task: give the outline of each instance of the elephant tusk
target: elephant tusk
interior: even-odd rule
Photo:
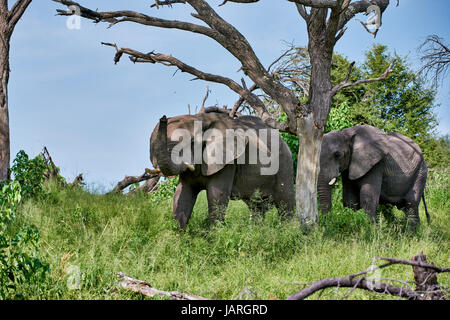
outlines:
[[[329,183],[330,186],[334,185],[337,179],[335,178],[333,178]]]
[[[186,162],[184,163],[188,169],[192,172],[196,171],[195,170],[195,167],[192,165]]]

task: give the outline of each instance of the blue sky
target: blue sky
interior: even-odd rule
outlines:
[[[113,64],[114,49],[99,45],[102,40],[145,52],[154,51],[172,55],[187,63],[204,71],[224,75],[239,81],[243,74],[236,72],[240,67],[239,62],[215,42],[203,36],[181,31],[160,29],[129,23],[119,24],[108,30],[106,24],[95,24],[83,19],[79,30],[69,30],[66,26],[66,17],[55,16],[55,10],[62,7],[49,0],[34,1],[16,28],[12,41],[11,58],[11,76],[9,90],[12,158],[21,148],[34,157],[46,145],[65,177],[72,178],[82,172],[88,184],[97,189],[109,189],[126,175],[141,175],[145,167],[151,167],[149,156],[149,137],[159,118],[164,114],[170,116],[188,113],[187,104],[193,109],[200,105],[208,84],[211,91],[206,105],[216,104],[232,106],[238,96],[222,85],[190,80],[192,76],[178,72],[174,75],[175,69],[159,65],[134,65],[125,58],[117,65]],[[362,62],[365,53],[375,43],[381,43],[402,56],[409,55],[413,68],[418,70],[419,62],[416,50],[429,34],[437,34],[449,42],[450,32],[448,19],[450,0],[433,0],[429,6],[418,0],[400,0],[400,6],[396,8],[394,0],[384,15],[382,28],[375,39],[367,33],[356,20],[350,22],[346,34],[336,46],[336,51],[357,62]],[[307,45],[306,27],[292,3],[285,1],[261,0],[258,4],[243,5],[230,3],[218,8],[222,0],[210,1],[221,16],[238,28],[247,38],[264,65],[270,64],[284,49],[284,40],[300,45]],[[160,9],[150,8],[151,0],[126,1],[78,0],[81,4],[104,11],[108,10],[129,9],[164,18],[199,22],[190,16],[192,10],[186,5]],[[439,90],[436,112],[440,121],[440,134],[450,134],[450,89],[448,78]]]

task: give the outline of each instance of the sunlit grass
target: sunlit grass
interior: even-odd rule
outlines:
[[[18,213],[18,226],[29,223],[38,227],[41,236],[39,246],[43,257],[50,265],[50,275],[44,283],[29,284],[29,299],[139,299],[143,297],[118,288],[116,273],[120,271],[132,277],[150,282],[154,287],[164,290],[176,290],[215,299],[283,299],[299,290],[299,283],[310,283],[324,278],[345,276],[365,270],[371,265],[375,256],[409,258],[422,251],[437,265],[449,267],[449,211],[450,207],[449,176],[447,171],[434,172],[429,181],[426,195],[432,223],[428,226],[421,204],[421,225],[413,235],[405,230],[404,214],[395,209],[390,222],[380,213],[377,223],[372,224],[363,212],[355,212],[341,207],[339,190],[334,191],[333,210],[325,217],[321,217],[321,225],[311,230],[304,230],[296,220],[282,221],[274,208],[261,217],[253,216],[242,201],[231,201],[224,222],[209,227],[205,192],[200,194],[187,229],[181,232],[172,216],[172,197],[150,197],[141,193],[133,196],[93,194],[78,188],[62,189],[52,183],[45,185],[45,196],[38,200],[28,200],[22,204]],[[412,267],[395,266],[382,271],[382,277],[413,281]],[[73,266],[81,271],[80,289],[70,290],[67,285]],[[350,299],[388,299],[392,297],[356,290]],[[349,289],[329,289],[322,294],[321,299],[340,299]],[[449,275],[439,275],[438,280],[442,285],[450,286]]]

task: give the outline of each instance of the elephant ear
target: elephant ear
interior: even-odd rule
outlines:
[[[355,180],[360,178],[366,174],[387,155],[386,135],[380,130],[370,126],[358,126],[351,129],[352,136],[352,153],[349,168],[349,180]]]
[[[239,163],[245,163],[245,158],[247,146],[252,145],[254,151],[263,148],[266,152],[268,147],[261,142],[256,135],[250,133],[257,133],[251,126],[237,119],[222,116],[215,120],[211,125],[204,133],[203,161],[201,166],[202,174],[206,176],[212,175],[224,168],[227,164],[234,163],[235,159]]]

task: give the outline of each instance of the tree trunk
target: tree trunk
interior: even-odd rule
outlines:
[[[297,134],[299,141],[299,149],[296,180],[296,206],[297,218],[301,219],[302,225],[312,225],[318,221],[317,190],[317,184],[320,166],[320,153],[323,134],[323,130],[313,125],[313,118],[311,113],[308,117],[302,118],[298,118],[297,130]]]
[[[311,63],[311,69],[310,90],[307,114],[300,114],[297,119],[297,134],[299,141],[299,149],[296,182],[296,194],[297,218],[301,219],[303,225],[314,225],[318,220],[317,187],[320,168],[320,155],[323,135],[331,105],[331,91],[332,87],[330,74],[333,49],[328,47],[324,32],[316,32],[315,25],[322,20],[318,16],[318,20],[313,23],[308,25],[310,42],[308,47]],[[324,12],[319,12],[324,20],[326,16],[326,10],[321,10]]]
[[[9,80],[9,36],[3,21],[0,21],[0,182],[10,178],[10,139],[9,120],[8,97],[8,93],[7,89]]]

